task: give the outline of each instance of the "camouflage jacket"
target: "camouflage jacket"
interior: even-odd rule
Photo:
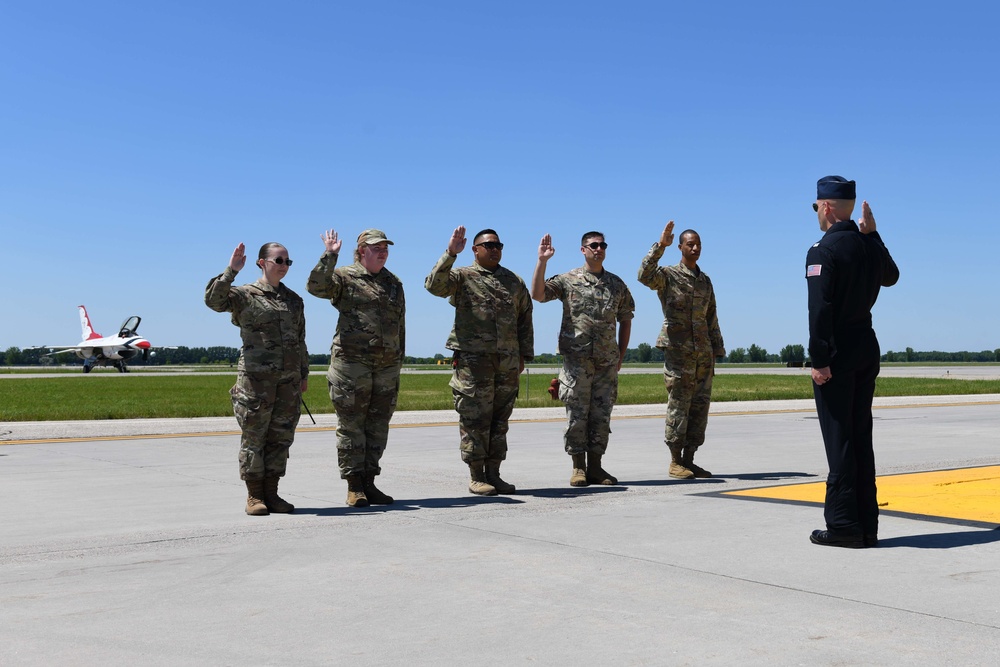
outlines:
[[[378,274],[372,275],[359,262],[336,269],[338,254],[325,252],[310,273],[307,284],[308,293],[328,300],[340,312],[331,348],[331,357],[343,356],[348,358],[367,357],[372,353],[372,348],[381,348],[381,353],[398,357],[400,363],[405,355],[405,302],[402,282],[384,267]]]
[[[605,270],[599,275],[591,273],[583,266],[545,280],[544,302],[559,298],[564,306],[557,350],[562,354],[595,359],[605,363],[617,363],[620,355],[616,334],[616,322],[629,321],[634,317],[635,302],[624,280]]]
[[[683,364],[697,356],[702,358],[723,356],[726,352],[717,316],[715,295],[711,281],[707,275],[699,269],[692,271],[682,264],[665,267],[658,266],[658,262],[664,251],[657,242],[642,261],[638,276],[639,282],[657,291],[664,316],[663,326],[655,346],[663,349],[668,365]]]
[[[524,281],[508,269],[501,267],[492,272],[474,264],[456,269],[451,268],[456,260],[446,250],[425,280],[425,288],[435,296],[448,297],[455,310],[454,325],[446,345],[447,349],[470,352],[511,354],[529,361],[533,358],[532,302]]]
[[[227,267],[224,273],[209,281],[205,294],[205,305],[218,312],[231,312],[233,324],[239,327],[243,344],[237,370],[253,374],[299,371],[301,378],[308,378],[309,360],[305,339],[305,322],[303,300],[282,283],[276,289],[262,279],[250,284],[234,287],[232,283],[238,273]]]

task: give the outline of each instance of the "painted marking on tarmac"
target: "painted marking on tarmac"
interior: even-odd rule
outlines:
[[[239,430],[192,432],[160,434],[115,435],[57,438],[19,439],[4,440],[0,437],[0,445],[50,444],[83,442],[134,440],[195,437],[207,437],[241,435]],[[1000,401],[950,402],[943,401],[925,404],[919,403],[879,406],[874,406],[873,410],[920,408],[1000,405]],[[722,412],[712,412],[711,417],[722,417],[801,413],[815,413],[815,408],[772,409]],[[458,426],[457,418],[455,421],[403,424],[390,424],[390,428],[409,428]],[[511,419],[509,423],[550,423],[565,422],[565,416],[528,419]],[[612,416],[613,420],[664,419],[666,405],[663,404],[663,414],[645,415],[630,415]],[[336,431],[336,427],[309,426],[297,428],[297,432],[313,432]]]
[[[992,528],[1000,524],[1000,465],[881,476],[877,477],[879,505],[880,512],[902,517]],[[826,481],[733,491],[719,491],[718,495],[750,499],[822,506],[824,502]]]

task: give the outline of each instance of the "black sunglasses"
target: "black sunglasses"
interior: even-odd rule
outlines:
[[[593,242],[585,245],[593,250],[601,249],[603,250],[607,249],[608,245],[606,242]]]
[[[279,256],[275,258],[263,258],[267,261],[272,261],[278,265],[286,265],[290,267],[294,260],[284,258]]]
[[[812,205],[814,212],[818,212],[818,204],[814,202]]]
[[[483,242],[475,245],[485,248],[489,250],[501,250],[504,248],[504,244],[501,242]]]

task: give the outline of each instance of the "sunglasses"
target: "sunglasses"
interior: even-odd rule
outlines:
[[[594,251],[599,249],[606,250],[609,245],[605,242],[593,242],[585,245]]]
[[[264,257],[265,261],[269,261],[273,262],[278,265],[287,265],[289,268],[292,264],[293,260],[284,258],[279,256],[275,258],[265,258]]]
[[[488,250],[501,250],[504,248],[504,244],[501,242],[484,242],[474,245],[486,248]]]
[[[818,212],[818,204],[814,202],[812,205],[814,212]]]

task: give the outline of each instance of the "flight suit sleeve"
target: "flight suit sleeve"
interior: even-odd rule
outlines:
[[[217,312],[229,312],[238,313],[244,302],[242,293],[232,289],[232,284],[238,272],[227,266],[224,272],[218,276],[210,280],[206,287],[205,296],[205,302],[208,307]]]
[[[829,366],[834,352],[833,345],[833,332],[834,318],[833,295],[835,280],[835,270],[832,255],[829,251],[817,245],[809,250],[806,260],[806,275],[808,290],[809,332],[809,352],[813,368],[825,368]]]
[[[434,266],[425,280],[425,287],[431,294],[442,297],[449,297],[454,295],[458,288],[460,278],[459,273],[451,270],[457,257],[451,256],[446,250]]]
[[[878,232],[876,230],[867,236],[874,240],[877,246],[881,250],[882,268],[882,274],[881,287],[889,287],[894,285],[898,282],[899,276],[899,269],[884,244]]]
[[[307,282],[307,291],[315,297],[328,299],[334,304],[338,303],[343,292],[343,281],[336,275],[335,270],[339,256],[338,253],[325,252],[310,273]]]
[[[638,274],[638,278],[639,282],[653,290],[660,290],[667,286],[668,280],[664,271],[660,270],[658,263],[665,249],[659,246],[659,242],[653,244],[652,248],[642,260]]]

